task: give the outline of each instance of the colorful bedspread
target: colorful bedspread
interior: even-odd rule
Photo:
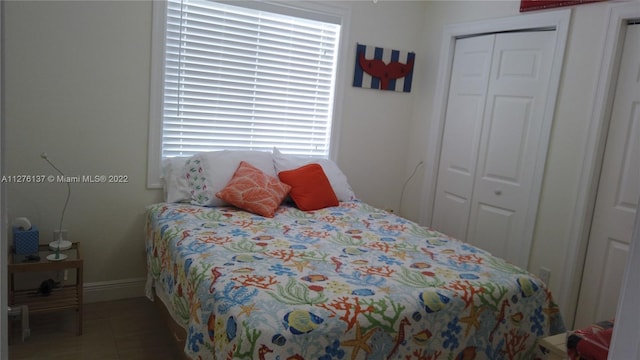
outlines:
[[[281,207],[274,218],[264,218],[233,208],[210,208],[181,204],[158,204],[148,207],[147,232],[148,269],[151,280],[165,291],[170,309],[187,330],[186,353],[193,358],[214,359],[499,359],[535,359],[538,339],[564,330],[559,311],[546,287],[538,278],[479,249],[360,202],[344,202],[338,206],[312,212],[303,212],[291,207]]]

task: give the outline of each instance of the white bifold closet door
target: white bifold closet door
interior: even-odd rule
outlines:
[[[555,34],[551,31],[531,31],[485,35],[456,40],[437,182],[432,224],[435,229],[484,249],[511,262],[527,268],[533,225],[530,215],[537,211],[539,188],[534,190],[534,184],[535,164],[545,157],[548,134],[542,130],[550,78]]]
[[[594,322],[614,318],[633,232],[635,215],[638,210],[640,193],[640,24],[627,26],[609,125],[599,184],[596,199],[575,322],[575,327],[580,328]]]

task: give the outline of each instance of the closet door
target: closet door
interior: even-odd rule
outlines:
[[[547,142],[542,127],[546,103],[546,95],[549,84],[554,41],[554,32],[538,31],[488,35],[458,40],[456,44],[441,153],[432,224],[438,230],[482,248],[523,267],[527,266],[533,223],[527,223],[527,215],[536,212],[538,200],[531,195],[536,193],[532,181],[538,156],[546,156],[546,150],[539,147]]]
[[[538,156],[546,157],[546,147],[541,150],[541,144],[547,144],[543,139],[542,127],[551,72],[554,33],[550,31],[499,34],[496,38],[481,139],[468,228],[466,240],[471,243],[522,267],[527,268],[531,240],[538,203],[537,191],[532,186]],[[529,212],[533,212],[533,217],[528,217]]]
[[[466,239],[466,234],[477,161],[477,151],[479,146],[492,59],[495,34],[462,39],[456,41],[445,121],[432,224],[434,228],[458,239]]]
[[[640,24],[627,26],[627,28],[615,93],[595,206],[577,309],[575,327],[579,328],[594,322],[614,318],[633,231],[635,215],[639,205],[640,189]]]

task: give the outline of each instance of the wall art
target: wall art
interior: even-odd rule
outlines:
[[[353,86],[356,87],[386,90],[401,92],[410,92],[412,83],[415,58],[415,53],[406,51],[387,49],[379,47],[357,44],[356,49],[356,53]]]

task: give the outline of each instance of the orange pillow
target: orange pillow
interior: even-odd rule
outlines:
[[[217,197],[237,207],[250,212],[267,217],[273,217],[276,210],[288,193],[291,187],[275,178],[266,174],[259,169],[244,161],[241,161],[232,178],[223,189],[216,193]]]
[[[338,206],[339,202],[333,189],[328,179],[321,166],[315,162],[295,169],[279,172],[278,176],[282,182],[291,186],[290,195],[298,208],[304,211],[310,211],[332,206]]]

